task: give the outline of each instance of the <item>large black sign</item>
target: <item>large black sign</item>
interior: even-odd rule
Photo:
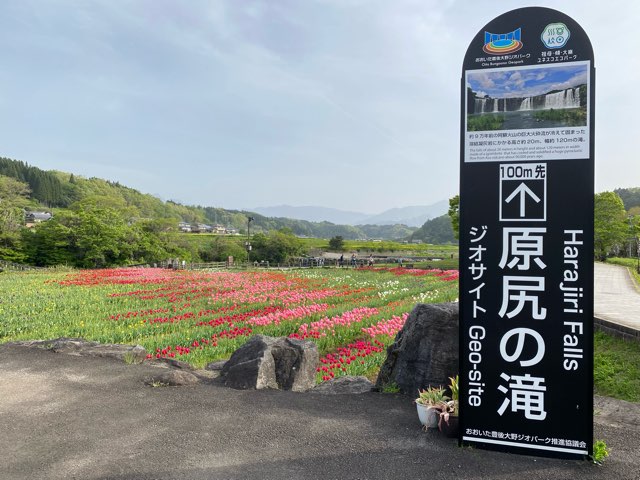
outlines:
[[[591,453],[593,437],[593,215],[594,184],[594,69],[592,48],[583,28],[568,16],[552,9],[533,7],[511,11],[491,21],[475,37],[465,55],[462,80],[460,225],[461,395],[461,442],[481,447],[564,457],[583,457]]]

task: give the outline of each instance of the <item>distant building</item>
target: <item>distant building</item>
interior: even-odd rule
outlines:
[[[200,223],[191,226],[191,228],[192,232],[197,233],[209,233],[213,232],[213,227],[209,225]]]
[[[52,218],[52,214],[47,212],[25,212],[25,227],[30,228],[38,224],[49,220]]]
[[[192,231],[191,224],[190,224],[186,222],[179,222],[178,225],[178,230],[181,232],[189,233]]]

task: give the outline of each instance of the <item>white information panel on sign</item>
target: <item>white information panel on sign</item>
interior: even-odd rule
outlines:
[[[466,99],[465,162],[524,161],[537,160],[541,161],[589,158],[589,61],[571,63],[472,70],[466,72],[467,95]]]

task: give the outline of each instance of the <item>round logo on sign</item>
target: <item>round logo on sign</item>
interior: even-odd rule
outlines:
[[[541,35],[541,40],[546,47],[550,49],[557,49],[565,46],[570,37],[570,32],[567,26],[563,23],[554,23],[547,25]]]

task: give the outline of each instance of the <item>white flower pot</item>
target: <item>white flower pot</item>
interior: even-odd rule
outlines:
[[[438,423],[440,411],[434,407],[428,406],[423,405],[417,402],[416,404],[418,415],[420,421],[425,427],[434,429],[438,428]]]

